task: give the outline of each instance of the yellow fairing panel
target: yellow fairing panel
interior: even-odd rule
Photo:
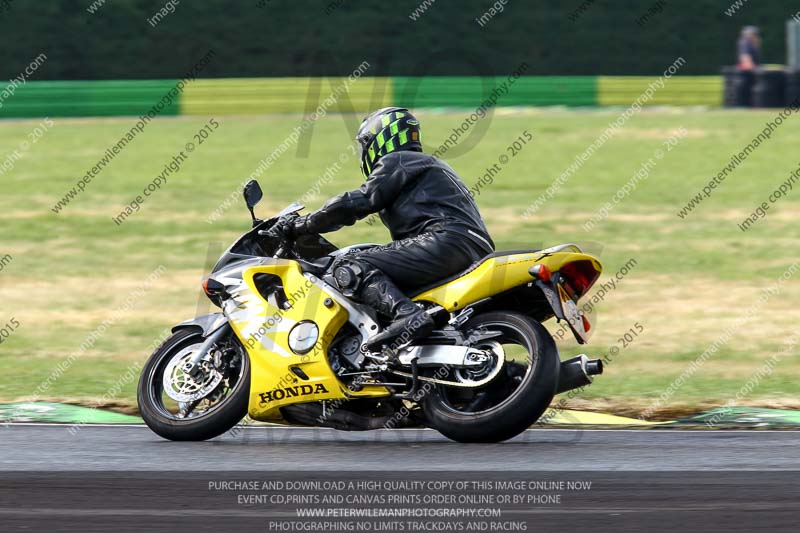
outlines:
[[[582,253],[568,252],[550,252],[542,251],[506,255],[487,259],[472,271],[450,282],[429,290],[416,296],[413,300],[433,302],[450,311],[461,309],[477,301],[532,281],[529,269],[536,264],[543,264],[555,273],[566,263],[582,260],[589,260],[598,272],[602,271],[601,265],[594,257]]]
[[[244,271],[242,289],[233,294],[233,301],[225,310],[237,335],[248,351],[251,364],[251,378],[249,414],[253,419],[268,419],[277,417],[276,409],[285,405],[315,401],[343,399],[349,397],[386,397],[390,392],[384,387],[369,386],[357,392],[350,391],[335,376],[328,363],[327,352],[329,345],[348,317],[347,311],[338,304],[333,296],[328,294],[318,285],[304,276],[296,262],[276,259],[275,264],[255,267]],[[255,286],[253,278],[259,273],[271,274],[280,277],[291,308],[282,309],[262,298]],[[299,356],[290,349],[288,335],[298,322],[312,320],[319,327],[319,340],[308,353]],[[309,379],[301,379],[291,369],[299,368]],[[329,296],[333,302],[331,307],[326,307],[323,303]]]

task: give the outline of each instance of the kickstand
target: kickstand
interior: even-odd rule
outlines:
[[[405,400],[416,401],[414,396],[419,389],[420,380],[419,379],[418,364],[418,359],[414,358],[411,362],[412,378],[412,387],[410,391],[405,395],[400,396],[400,399]]]

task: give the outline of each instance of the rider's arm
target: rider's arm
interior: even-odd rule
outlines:
[[[324,233],[337,230],[344,226],[352,225],[358,220],[383,209],[392,203],[406,184],[415,178],[418,174],[409,172],[402,162],[403,152],[395,152],[382,157],[378,162],[365,183],[358,189],[344,193],[332,198],[320,208],[300,220],[301,231],[308,233]]]

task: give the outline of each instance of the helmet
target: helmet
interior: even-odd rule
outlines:
[[[395,151],[405,150],[422,151],[420,126],[418,121],[407,109],[399,107],[386,107],[373,112],[362,121],[356,137],[361,150],[361,169],[366,179],[371,173],[380,157]]]

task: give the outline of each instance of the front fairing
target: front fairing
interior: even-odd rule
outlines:
[[[269,236],[260,235],[259,231],[267,230],[273,226],[280,216],[296,212],[303,207],[298,204],[292,204],[278,215],[272,218],[263,221],[244,234],[226,250],[213,268],[212,273],[216,273],[238,262],[250,260],[254,258],[273,257],[281,245],[280,240]],[[320,235],[316,234],[299,236],[294,243],[294,251],[302,259],[312,260],[324,257],[338,249],[336,246]]]
[[[242,261],[246,261],[258,257],[271,257],[277,249],[277,244],[274,239],[268,237],[260,236],[257,231],[265,230],[271,227],[277,218],[262,221],[262,222],[241,236],[224,252],[212,270],[214,274],[227,268],[233,264]]]

